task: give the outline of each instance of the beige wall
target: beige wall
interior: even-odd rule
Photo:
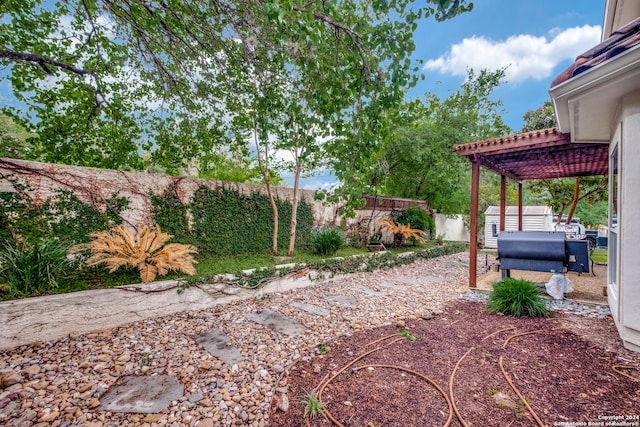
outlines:
[[[148,192],[161,194],[172,184],[176,185],[178,195],[182,202],[188,202],[197,188],[202,184],[212,188],[223,187],[229,189],[233,189],[245,194],[256,192],[266,193],[266,186],[260,185],[226,182],[138,172],[130,172],[34,162],[0,158],[0,188],[8,189],[7,178],[14,178],[27,183],[34,189],[31,195],[36,202],[43,202],[60,189],[73,191],[83,201],[101,209],[105,208],[105,202],[115,192],[130,200],[129,208],[122,213],[123,220],[130,225],[147,224],[151,223],[151,203]],[[337,206],[324,204],[314,200],[314,190],[300,190],[300,198],[304,198],[306,202],[312,205],[316,225],[333,224],[337,219]],[[292,200],[293,188],[276,187],[272,189],[276,196],[285,200]]]

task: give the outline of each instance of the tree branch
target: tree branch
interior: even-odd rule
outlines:
[[[93,71],[78,68],[66,63],[62,62],[43,56],[30,53],[13,51],[13,50],[4,49],[0,51],[0,57],[18,63],[22,63],[40,68],[45,74],[50,75],[54,74],[48,66],[51,66],[71,72],[74,74],[82,76],[89,75],[95,77],[95,75]]]

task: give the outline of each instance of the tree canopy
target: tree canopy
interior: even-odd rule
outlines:
[[[403,113],[389,114],[388,117],[399,125],[396,131],[387,134],[383,142],[376,150],[369,163],[365,163],[360,173],[364,176],[363,182],[369,184],[362,191],[385,195],[427,200],[432,208],[443,213],[468,213],[470,202],[469,190],[470,172],[468,162],[453,151],[453,145],[503,135],[510,130],[500,117],[502,101],[492,99],[492,94],[504,76],[504,69],[493,72],[482,70],[478,74],[469,69],[467,81],[459,89],[444,100],[432,94],[426,96],[426,102],[409,105],[402,109]],[[354,158],[350,156],[339,163],[336,168],[341,178],[349,173]]]
[[[322,132],[343,136],[335,141],[371,139],[370,121],[377,121],[384,109],[403,99],[406,89],[415,82],[417,68],[409,58],[415,47],[412,38],[418,20],[431,16],[438,20],[448,19],[473,7],[467,0],[427,0],[421,7],[409,1],[308,1],[291,0],[256,2],[243,0],[228,2],[117,0],[69,0],[54,2],[39,0],[5,0],[0,5],[0,58],[16,101],[4,106],[2,111],[37,134],[37,149],[27,155],[33,159],[89,166],[142,169],[150,164],[161,166],[167,173],[179,171],[195,159],[201,170],[210,169],[221,159],[215,154],[222,147],[251,154],[246,138],[255,130],[263,142],[293,122],[305,132],[323,125]]]

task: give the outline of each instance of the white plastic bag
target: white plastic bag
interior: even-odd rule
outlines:
[[[573,284],[565,275],[561,274],[554,274],[550,279],[548,283],[545,284],[546,292],[556,300],[562,300],[565,294],[573,291]]]

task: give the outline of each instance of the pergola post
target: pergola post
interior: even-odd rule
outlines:
[[[522,182],[518,182],[518,231],[522,231],[523,229],[523,187]]]
[[[471,162],[472,167],[471,184],[471,196],[470,219],[470,243],[469,276],[469,288],[476,288],[477,264],[478,238],[478,220],[479,198],[480,165],[477,161],[473,160]]]
[[[499,231],[505,231],[505,224],[506,202],[506,176],[501,174],[500,193],[500,206],[499,227]]]

